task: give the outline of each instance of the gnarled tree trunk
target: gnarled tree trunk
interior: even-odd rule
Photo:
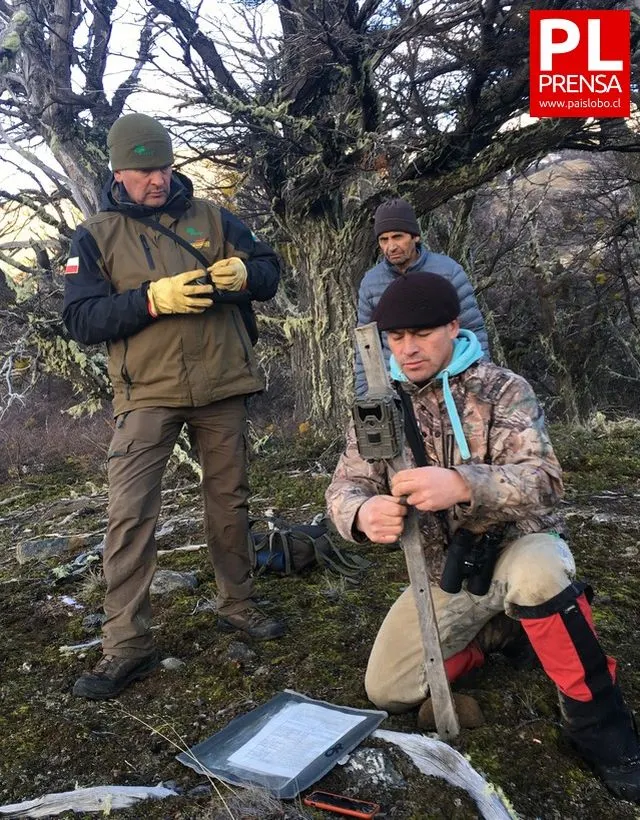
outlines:
[[[332,225],[327,217],[306,219],[296,224],[296,234],[300,239],[290,261],[298,279],[298,295],[301,308],[300,317],[291,321],[287,331],[292,343],[292,363],[296,397],[296,414],[298,418],[311,419],[316,426],[340,429],[344,425],[353,399],[354,345],[353,331],[356,325],[357,284],[365,270],[370,266],[372,253],[371,235],[362,216],[346,222],[339,226]]]

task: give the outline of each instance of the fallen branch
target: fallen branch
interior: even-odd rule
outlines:
[[[178,796],[176,792],[161,785],[137,787],[131,786],[113,786],[92,787],[59,793],[47,794],[37,799],[15,804],[0,806],[0,815],[9,815],[16,818],[23,817],[37,818],[60,814],[68,811],[79,812],[100,812],[108,815],[111,810],[129,807],[147,799],[162,799],[172,796]]]
[[[96,646],[102,643],[102,638],[97,638],[84,643],[73,645],[64,645],[59,647],[59,653],[66,655],[77,653],[81,652],[94,646]]]
[[[204,544],[188,545],[170,549],[162,550],[157,550],[157,555],[160,556],[182,551],[187,552],[196,551],[207,545],[203,543]]]
[[[476,803],[484,820],[512,820],[517,816],[503,796],[474,769],[466,758],[448,744],[428,736],[377,729],[371,736],[393,744],[404,751],[423,774],[444,778],[452,785],[466,790]]]

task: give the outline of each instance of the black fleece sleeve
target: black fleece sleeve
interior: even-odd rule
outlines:
[[[111,285],[100,252],[92,235],[81,225],[75,232],[72,239],[70,255],[66,273],[63,312],[63,321],[73,339],[84,344],[94,344],[129,337],[153,322],[147,308],[147,282],[135,289],[117,293]]]
[[[272,298],[276,293],[280,277],[280,264],[277,254],[265,243],[260,241],[246,225],[234,215],[225,209],[220,208],[222,225],[225,242],[242,255],[248,273],[248,289],[253,300],[264,301]]]

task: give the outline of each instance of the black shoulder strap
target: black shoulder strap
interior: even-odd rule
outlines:
[[[400,385],[397,389],[400,399],[402,407],[404,420],[405,434],[408,443],[412,452],[415,462],[418,467],[428,466],[428,461],[424,445],[412,404],[410,398]]]
[[[403,412],[406,439],[411,449],[417,467],[422,467],[429,466],[429,461],[410,397],[399,385],[397,388],[402,406]],[[434,513],[435,517],[439,522],[448,541],[450,537],[446,510],[439,510]]]
[[[204,265],[205,269],[211,265],[210,261],[198,250],[187,241],[176,233],[151,217],[142,217],[127,215],[131,218],[146,225],[171,238],[192,254],[200,263]]]

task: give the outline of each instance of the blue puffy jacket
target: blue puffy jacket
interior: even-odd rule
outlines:
[[[410,265],[405,273],[424,271],[439,274],[448,279],[457,290],[461,305],[460,322],[461,327],[473,331],[479,340],[487,359],[490,359],[487,331],[472,286],[463,268],[450,257],[432,252],[419,245],[420,255],[416,261]],[[384,258],[378,264],[366,272],[359,286],[357,322],[358,326],[371,322],[373,312],[386,288],[401,274]],[[358,351],[356,351],[355,372],[355,394],[360,397],[366,393],[367,387],[363,364]],[[385,361],[388,365],[390,353],[385,332],[382,338]]]

